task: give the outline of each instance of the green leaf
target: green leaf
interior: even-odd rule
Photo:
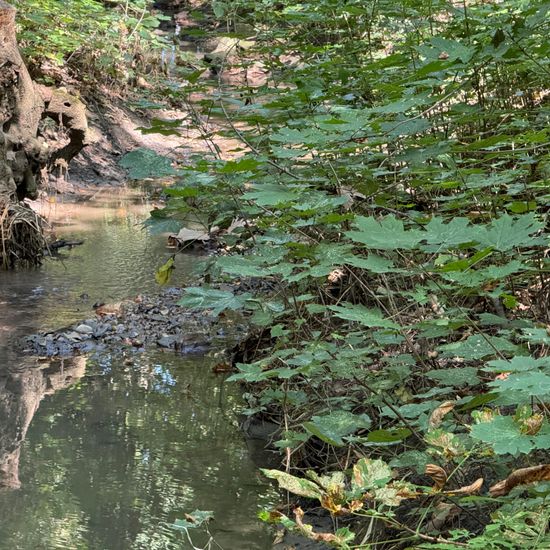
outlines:
[[[443,384],[456,387],[466,385],[477,385],[480,381],[477,375],[477,369],[473,367],[463,367],[461,368],[448,368],[437,370],[433,370],[426,372],[425,376],[438,381]]]
[[[463,405],[457,410],[461,411],[466,411],[471,410],[478,407],[494,401],[498,398],[498,394],[494,393],[487,393],[485,394],[481,394],[477,395],[471,399],[470,399]]]
[[[521,431],[519,424],[514,421],[513,417],[509,416],[497,416],[488,422],[483,422],[472,426],[471,433],[472,437],[490,445],[497,454],[510,454],[514,456],[521,454],[527,454],[537,447],[537,436],[524,435]]]
[[[501,360],[501,359],[489,361],[483,370],[495,373],[511,372],[512,373],[531,371],[538,369],[550,367],[550,357],[535,358],[530,356],[515,356],[509,360]]]
[[[505,380],[495,380],[487,385],[502,393],[513,392],[518,392],[525,395],[527,401],[532,397],[542,397],[550,395],[550,375],[541,372],[535,371],[533,372],[517,372],[511,373]]]
[[[275,479],[278,483],[280,487],[296,495],[307,498],[321,498],[323,494],[322,490],[314,483],[306,479],[296,477],[282,471],[271,469],[261,469],[262,473],[267,477],[271,479]]]
[[[159,155],[154,151],[144,148],[139,148],[124,155],[119,162],[120,165],[128,170],[128,174],[131,179],[138,180],[152,178],[157,178],[175,175],[177,172],[172,166],[172,160],[166,157]]]
[[[350,412],[341,410],[342,411],[335,411],[326,415],[320,416],[313,416],[311,421],[303,424],[304,428],[310,433],[325,442],[335,446],[340,446],[344,445],[343,437],[351,434],[361,428],[368,428],[371,423],[370,418],[366,415],[356,415]]]
[[[136,128],[141,131],[141,133],[145,135],[150,134],[158,134],[167,136],[172,135],[181,136],[180,132],[178,130],[181,126],[184,120],[183,119],[173,120],[168,120],[153,118],[150,122],[151,126],[149,128],[141,127]]]
[[[350,231],[345,234],[355,242],[364,244],[369,248],[385,250],[408,249],[414,249],[422,239],[424,235],[422,231],[415,229],[405,230],[403,222],[392,215],[384,217],[381,221],[377,221],[374,217],[369,217],[357,216],[355,224],[359,231]]]
[[[476,241],[476,229],[469,225],[471,221],[467,218],[459,217],[454,218],[446,224],[442,218],[437,217],[433,217],[425,227],[426,231],[425,239],[428,245],[433,245],[425,248],[429,251],[438,251],[456,247],[461,244]]]
[[[252,200],[261,206],[276,206],[283,203],[287,203],[297,199],[298,198],[298,194],[288,187],[278,184],[257,184],[252,186],[252,190],[247,192],[242,196],[246,200]]]
[[[445,357],[457,357],[468,360],[482,359],[491,355],[496,355],[500,352],[515,352],[520,351],[518,347],[505,338],[486,335],[475,334],[468,337],[466,340],[440,346],[438,349],[442,352]]]
[[[237,161],[230,161],[226,162],[224,166],[218,170],[223,174],[229,174],[249,171],[253,170],[258,167],[260,163],[256,159],[250,158],[244,158]]]
[[[226,310],[237,310],[242,308],[251,295],[247,293],[236,295],[233,292],[213,289],[206,287],[191,287],[185,289],[185,295],[178,303],[179,305],[190,308],[203,309],[212,309],[212,314],[217,315]]]
[[[373,460],[365,458],[362,458],[354,465],[351,483],[353,490],[363,492],[371,489],[383,487],[392,479],[392,473],[391,469],[384,461],[377,459]]]
[[[386,429],[382,429],[369,432],[367,437],[367,441],[373,443],[391,443],[403,440],[407,438],[412,434],[411,430],[404,428],[399,429],[395,429],[391,430]]]
[[[544,227],[543,222],[539,221],[534,213],[530,213],[519,217],[515,217],[505,214],[492,222],[485,232],[480,231],[478,239],[481,245],[493,247],[495,249],[503,252],[508,251],[515,247],[523,247],[542,243],[532,239],[530,236]]]
[[[400,326],[388,319],[384,318],[380,310],[376,309],[370,309],[362,305],[357,305],[345,303],[345,305],[329,306],[329,309],[335,312],[337,317],[346,320],[358,322],[363,325],[369,327],[378,327],[392,329],[396,329]]]

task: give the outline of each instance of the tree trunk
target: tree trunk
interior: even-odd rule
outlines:
[[[17,203],[27,197],[36,198],[39,184],[47,178],[49,170],[56,166],[64,169],[88,142],[88,129],[85,104],[62,88],[58,90],[36,85],[32,80],[17,46],[15,23],[16,10],[4,0],[0,0],[0,266],[10,267],[20,260],[31,262],[41,256],[42,239],[35,235],[38,225],[36,216],[32,216],[29,209]],[[50,117],[66,130],[68,142],[59,147],[51,147],[39,133],[40,122],[43,117]]]

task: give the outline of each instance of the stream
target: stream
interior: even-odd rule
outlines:
[[[258,510],[279,500],[275,491],[262,477],[252,458],[253,445],[245,439],[236,421],[242,406],[239,387],[212,372],[213,359],[199,354],[183,356],[152,350],[126,357],[119,353],[51,360],[20,356],[13,343],[31,331],[59,329],[93,314],[92,305],[99,301],[111,302],[139,294],[158,291],[154,278],[155,269],[170,255],[164,235],[150,235],[140,226],[153,206],[140,191],[110,191],[87,203],[43,204],[59,238],[84,239],[84,244],[47,260],[40,269],[0,273],[0,550],[61,549],[65,550],[186,549],[207,547],[209,536],[204,529],[189,529],[189,535],[172,527],[175,521],[197,510],[214,512],[209,530],[216,544],[227,550],[272,549],[272,536],[256,517]],[[179,254],[173,285],[185,284],[201,256],[191,254]]]

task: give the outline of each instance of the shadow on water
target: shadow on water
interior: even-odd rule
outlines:
[[[100,300],[110,301],[155,290],[154,271],[168,257],[164,236],[150,237],[139,226],[152,205],[136,198],[76,206],[63,225],[56,221],[60,236],[86,239],[84,245],[64,254],[63,261],[50,259],[40,270],[0,274],[0,497],[0,550],[61,549],[65,550],[186,549],[192,547],[183,534],[171,528],[173,522],[198,509],[215,513],[211,529],[217,543],[226,550],[271,549],[269,532],[255,519],[258,509],[277,499],[273,489],[260,478],[236,421],[241,404],[239,387],[223,384],[223,378],[212,374],[209,358],[197,356],[179,357],[158,352],[49,361],[20,357],[10,342],[34,330],[58,328],[91,315],[91,303]],[[175,283],[183,283],[198,258],[179,255]],[[200,548],[208,541],[203,532],[192,532],[193,542]]]
[[[211,531],[217,543],[227,549],[270,549],[270,536],[255,519],[257,510],[275,499],[273,491],[261,478],[249,456],[242,435],[235,421],[240,405],[238,389],[212,374],[205,358],[183,358],[157,352],[134,356],[134,365],[124,365],[121,359],[107,357],[96,361],[82,358],[26,367],[0,374],[0,486],[0,550],[47,548],[106,550],[191,548],[183,535],[170,527],[175,520],[197,509],[213,511],[215,519]],[[204,533],[191,533],[197,547],[206,542]]]

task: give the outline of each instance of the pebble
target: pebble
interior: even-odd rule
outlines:
[[[75,329],[75,331],[81,334],[86,334],[91,335],[94,331],[92,327],[86,324],[79,324]]]
[[[181,288],[166,289],[156,296],[142,296],[134,302],[128,301],[128,306],[117,316],[98,316],[94,319],[85,319],[67,329],[52,333],[31,335],[24,339],[23,344],[26,352],[42,356],[62,356],[110,349],[133,348],[136,352],[142,351],[149,346],[156,346],[182,354],[189,353],[203,352],[213,344],[221,344],[218,340],[223,334],[222,347],[241,339],[247,332],[246,325],[232,322],[221,326],[219,320],[200,313],[189,311],[176,303],[184,292]]]

